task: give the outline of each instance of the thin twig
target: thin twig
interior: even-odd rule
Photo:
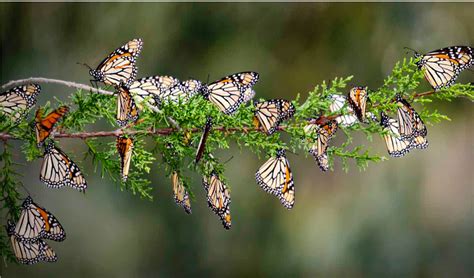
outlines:
[[[435,93],[435,91],[426,91],[428,92],[419,93],[415,93],[413,96],[413,98],[417,98],[426,96],[431,95]]]
[[[96,88],[86,85],[73,82],[55,79],[46,78],[38,77],[32,77],[24,79],[11,81],[1,86],[1,91],[5,91],[14,87],[24,85],[35,83],[53,84],[57,84],[65,86],[89,91],[106,95],[114,95],[114,93],[106,90]]]
[[[85,132],[68,133],[58,132],[51,133],[53,138],[79,138],[84,139],[88,138],[105,137],[115,137],[123,135],[153,135],[164,136],[169,135],[175,132],[179,131],[179,129],[172,127],[174,128],[163,128],[152,130],[141,131],[135,130],[119,129],[111,131]],[[230,128],[222,126],[212,128],[216,131],[229,132],[239,132],[241,131],[247,133],[250,131],[261,131],[261,128],[249,127]],[[0,140],[21,140],[21,138],[17,138],[8,133],[0,132]],[[201,132],[203,130],[200,128],[193,128],[186,131],[193,133]],[[286,127],[280,126],[276,129],[281,130],[285,130]]]
[[[139,134],[144,135],[154,135],[165,136],[177,131],[181,131],[181,128],[177,122],[172,117],[166,117],[172,128],[162,128],[153,130],[143,131],[120,129],[112,131],[86,132],[68,133],[56,132],[51,135],[56,138],[81,138],[81,139],[97,137],[115,137],[123,135],[135,135]],[[11,81],[1,86],[2,91],[4,91],[17,86],[35,83],[57,84],[98,93],[108,95],[114,95],[114,93],[106,90],[99,89],[86,85],[73,82],[47,78],[37,77],[32,77],[30,78]],[[213,128],[213,130],[228,132],[240,132],[247,133],[253,131],[262,131],[262,129],[253,127],[230,128],[221,126]],[[0,140],[6,141],[11,139],[16,140],[20,139],[6,133],[0,131]],[[340,115],[326,117],[322,116],[315,120],[310,120],[309,123],[322,123],[320,122],[333,119]],[[416,93],[412,96],[415,98],[427,96],[436,93],[433,91],[427,91],[429,92]],[[194,128],[187,131],[194,133],[202,131],[200,128]],[[148,105],[155,112],[161,113],[163,112],[154,106]],[[278,126],[277,130],[283,131],[288,128],[285,126]]]
[[[48,84],[56,84],[78,89],[85,90],[96,93],[107,95],[114,95],[115,93],[113,92],[93,87],[83,84],[67,81],[55,79],[39,77],[31,77],[26,79],[14,80],[9,82],[1,86],[1,90],[5,91],[14,87],[24,85],[35,83]],[[180,127],[175,120],[170,117],[166,117],[173,127],[178,128]],[[152,111],[157,113],[161,113],[162,111],[156,107],[151,105],[152,104],[147,103],[147,105]]]

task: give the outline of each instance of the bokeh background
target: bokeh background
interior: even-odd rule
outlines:
[[[296,205],[292,211],[285,210],[275,198],[265,193],[254,183],[254,172],[263,162],[250,152],[234,148],[216,154],[223,160],[235,156],[227,165],[226,173],[232,189],[232,230],[224,230],[217,218],[207,207],[199,176],[195,176],[193,186],[196,197],[192,204],[193,214],[189,216],[173,203],[170,181],[163,176],[163,168],[156,162],[152,171],[155,201],[149,202],[125,192],[93,172],[90,160],[81,161],[85,148],[81,140],[61,139],[61,147],[82,165],[90,186],[85,196],[72,189],[48,190],[38,179],[40,160],[25,164],[23,181],[37,202],[53,212],[67,229],[68,239],[63,243],[49,242],[60,257],[57,263],[28,266],[0,263],[0,276],[5,277],[65,277],[230,276],[387,276],[470,277],[474,274],[473,151],[472,103],[466,100],[458,100],[451,103],[434,103],[440,111],[449,115],[453,120],[429,127],[429,148],[424,151],[414,151],[404,158],[373,164],[362,173],[353,164],[348,174],[342,171],[338,162],[334,172],[322,173],[310,156],[289,154],[296,185]],[[258,96],[266,98],[303,96],[317,84],[338,76],[354,75],[353,83],[376,88],[398,60],[409,56],[402,47],[407,46],[423,52],[451,45],[474,45],[474,4],[406,3],[277,3],[76,3],[34,4],[0,3],[1,82],[33,76],[49,77],[85,83],[89,82],[88,70],[76,62],[97,65],[104,56],[131,38],[140,37],[144,39],[144,49],[139,60],[139,77],[160,74],[213,80],[234,72],[252,70],[259,72],[262,78],[255,87]],[[41,105],[55,97],[66,99],[74,90],[54,85],[42,85],[43,89],[38,101]],[[386,155],[382,139],[376,138],[371,145],[376,153]],[[459,82],[473,82],[474,74],[466,70],[460,77]],[[17,161],[22,162],[19,144],[15,143]],[[112,129],[108,126],[98,125],[90,129]]]

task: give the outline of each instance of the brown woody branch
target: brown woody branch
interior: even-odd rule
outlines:
[[[139,131],[135,130],[119,129],[112,131],[84,132],[68,133],[56,132],[51,135],[56,138],[80,138],[82,139],[100,137],[115,137],[123,135],[148,135],[165,136],[177,131],[181,130],[179,125],[173,118],[167,117],[168,121],[172,127],[168,128],[162,128],[153,130]],[[35,83],[56,84],[106,95],[114,95],[114,92],[96,88],[86,85],[68,81],[38,77],[33,77],[24,79],[11,81],[1,86],[2,92],[17,86]],[[212,129],[214,130],[228,132],[240,132],[247,133],[253,131],[262,131],[261,128],[251,127],[232,128],[220,126]],[[325,121],[333,119],[341,115],[335,115],[331,116],[322,116],[317,119],[310,120],[309,123],[315,123],[319,124]],[[0,132],[0,140],[6,141],[11,139],[16,140],[21,139],[15,137],[10,134],[4,132]],[[433,91],[429,91],[425,92],[412,94],[414,98],[427,96],[436,93]],[[193,128],[186,131],[194,133],[201,132],[201,128]],[[285,130],[286,126],[279,126],[276,130]],[[155,107],[151,107],[154,112],[162,112]]]
[[[180,129],[172,127],[173,128],[163,128],[152,130],[141,131],[133,130],[119,129],[112,131],[85,132],[68,133],[56,132],[52,133],[52,138],[78,138],[85,139],[89,138],[106,137],[115,137],[125,135],[149,135],[164,136],[169,135],[180,130]],[[221,126],[213,128],[213,130],[225,132],[242,132],[247,133],[251,131],[261,131],[261,129],[253,127],[229,128]],[[0,132],[0,140],[6,141],[7,140],[21,140],[21,138],[17,138],[9,134],[4,132]],[[193,133],[201,132],[203,130],[200,128],[194,128],[186,130],[187,131]],[[280,126],[277,130],[284,130],[286,127]]]
[[[114,92],[92,87],[90,86],[73,82],[55,79],[46,78],[38,77],[31,77],[24,79],[11,81],[1,86],[1,91],[5,91],[14,87],[24,85],[35,83],[48,84],[56,84],[78,89],[85,90],[106,95],[114,95]]]

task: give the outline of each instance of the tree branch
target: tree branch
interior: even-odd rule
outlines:
[[[65,86],[89,91],[106,95],[114,95],[114,93],[106,90],[96,88],[86,85],[73,82],[55,79],[46,78],[38,77],[31,77],[24,79],[11,81],[1,86],[1,91],[5,91],[14,87],[33,83],[52,84],[57,84]]]
[[[53,132],[51,138],[79,138],[83,139],[101,137],[115,137],[125,135],[151,135],[164,136],[169,135],[180,130],[180,129],[173,127],[171,128],[162,128],[153,130],[141,131],[133,130],[119,129],[112,131],[85,132],[68,133],[58,132]],[[262,128],[248,127],[234,128],[230,128],[222,126],[213,128],[213,130],[227,132],[242,132],[247,133],[251,131],[262,131]],[[0,132],[0,140],[6,141],[7,140],[22,140],[8,133]],[[193,128],[186,131],[194,133],[200,132],[203,130],[200,128]],[[285,130],[286,127],[282,126],[278,126],[277,130]]]
[[[82,139],[98,137],[115,137],[123,135],[135,135],[139,134],[146,135],[152,135],[165,136],[177,131],[181,131],[181,128],[177,122],[170,117],[167,117],[169,124],[173,127],[169,128],[162,128],[154,130],[142,131],[119,129],[112,131],[84,132],[69,133],[55,132],[51,135],[56,138],[80,138]],[[38,77],[33,77],[24,79],[11,81],[1,86],[2,91],[4,91],[17,86],[35,83],[56,84],[83,90],[87,90],[93,92],[106,95],[114,95],[114,92],[96,88],[83,84],[62,80]],[[262,131],[262,129],[253,127],[231,128],[222,126],[213,128],[212,130],[232,132],[240,131],[246,133],[253,131]],[[342,115],[324,116],[308,121],[308,123],[315,123],[319,124],[325,121],[334,119],[339,116],[343,116]],[[20,139],[4,132],[0,132],[0,140],[6,141],[11,139],[14,140]],[[427,96],[433,94],[435,91],[427,91],[429,92],[416,93],[412,96],[415,98]],[[147,105],[155,112],[161,113],[161,110],[153,106]],[[194,128],[189,130],[187,130],[193,133],[200,132],[201,128]],[[283,131],[288,127],[280,126],[276,129]]]

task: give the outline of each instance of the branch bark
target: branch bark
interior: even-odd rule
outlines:
[[[83,139],[97,137],[115,137],[123,135],[137,135],[135,134],[152,135],[165,136],[177,131],[181,131],[181,128],[177,122],[170,117],[167,117],[169,124],[173,127],[146,131],[142,131],[119,129],[112,131],[86,132],[68,133],[56,132],[52,134],[53,137],[58,138],[79,138]],[[1,86],[1,90],[5,91],[14,87],[33,83],[56,84],[106,95],[114,95],[114,92],[96,88],[83,84],[62,80],[38,77],[31,77],[24,79],[11,81]],[[252,131],[262,131],[262,129],[253,127],[231,128],[221,126],[213,128],[212,130],[233,132],[240,131],[246,133]],[[13,136],[4,132],[0,132],[0,140],[6,141],[9,140],[18,140]],[[308,121],[310,123],[319,123],[324,120],[330,120],[340,115],[334,115],[336,116],[327,117],[323,116],[315,120]],[[427,96],[433,94],[435,91],[427,91],[429,92],[416,93],[412,96],[415,98]],[[187,130],[194,133],[202,130],[199,128],[195,128]],[[154,112],[162,113],[161,111],[155,107],[149,106]],[[285,130],[286,126],[279,126],[276,130]]]
[[[56,84],[78,89],[85,90],[106,95],[114,95],[114,92],[109,91],[92,87],[87,85],[82,84],[68,81],[47,78],[37,77],[32,77],[24,79],[9,81],[9,82],[1,86],[1,91],[5,91],[14,87],[33,83],[50,84]]]
[[[115,137],[123,135],[152,135],[163,136],[170,135],[171,133],[179,131],[180,129],[173,127],[168,128],[163,128],[152,130],[143,131],[120,129],[109,131],[87,132],[66,133],[60,132],[53,132],[51,136],[53,138],[78,138],[83,139],[101,137]],[[247,133],[251,131],[262,131],[262,128],[248,127],[235,128],[231,128],[220,126],[212,129],[214,130],[226,132],[242,132]],[[21,138],[17,138],[8,133],[0,132],[0,140],[6,141],[7,140],[21,140]],[[200,128],[193,128],[186,131],[194,133],[200,132],[203,130]],[[279,126],[276,130],[283,130],[286,128],[283,126]]]

